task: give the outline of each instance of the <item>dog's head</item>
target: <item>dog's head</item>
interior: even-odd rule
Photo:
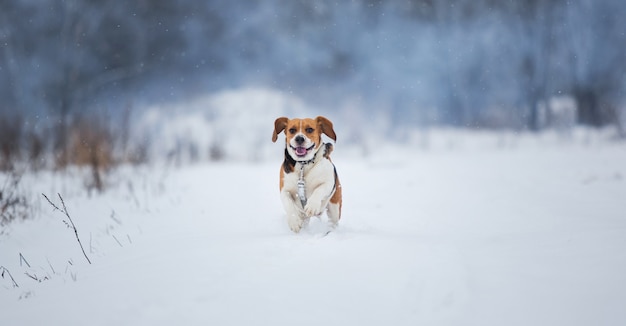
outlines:
[[[333,129],[333,123],[325,117],[319,116],[314,119],[307,118],[303,119],[289,119],[285,117],[281,117],[275,120],[275,125],[272,140],[275,143],[279,134],[284,131],[286,138],[286,147],[289,154],[295,161],[305,161],[313,159],[322,144],[322,133],[336,141],[336,135]]]

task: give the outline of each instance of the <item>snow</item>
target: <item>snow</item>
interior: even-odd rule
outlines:
[[[122,169],[110,177],[109,191],[99,196],[85,193],[79,176],[43,173],[25,177],[26,188],[37,199],[40,218],[12,224],[8,233],[0,237],[0,265],[8,269],[20,287],[14,288],[8,278],[0,278],[0,307],[3,325],[65,324],[70,325],[344,325],[620,325],[626,322],[626,146],[622,143],[575,134],[566,141],[558,137],[447,130],[416,134],[412,146],[387,145],[362,158],[338,142],[333,154],[343,186],[344,210],[338,229],[324,237],[325,220],[315,220],[299,234],[292,233],[287,226],[278,194],[278,174],[282,152],[281,144],[275,144],[275,158],[252,163],[235,161],[186,165],[178,169],[161,166]],[[52,210],[39,194],[43,192],[58,204],[57,192],[61,193],[93,264],[87,264],[72,233],[63,223],[63,214]],[[37,282],[24,273],[49,279]],[[21,253],[31,266],[19,263]]]

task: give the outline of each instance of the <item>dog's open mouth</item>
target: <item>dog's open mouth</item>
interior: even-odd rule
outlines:
[[[307,155],[309,151],[313,149],[315,146],[315,144],[314,143],[311,147],[307,148],[299,146],[300,147],[295,147],[291,146],[295,153],[298,157],[303,157]]]

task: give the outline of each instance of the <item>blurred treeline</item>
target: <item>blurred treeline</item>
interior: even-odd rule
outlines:
[[[28,161],[33,168],[62,168],[71,164],[97,166],[98,170],[120,162],[143,162],[147,142],[129,137],[136,108],[159,102],[184,101],[188,96],[256,84],[285,91],[329,107],[356,102],[362,114],[385,112],[392,123],[412,127],[444,125],[541,130],[573,115],[573,123],[599,127],[611,124],[622,125],[626,95],[626,0],[385,0],[317,1],[270,0],[264,1],[198,0],[1,0],[0,9],[0,168],[9,169],[18,161]]]

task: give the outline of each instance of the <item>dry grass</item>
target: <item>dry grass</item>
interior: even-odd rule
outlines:
[[[94,118],[83,118],[77,120],[75,124],[71,127],[69,134],[68,148],[69,152],[68,158],[70,164],[78,166],[86,166],[91,168],[93,179],[91,183],[88,183],[88,187],[101,191],[104,189],[103,175],[111,168],[115,165],[114,152],[114,138],[110,129],[102,119]]]
[[[22,125],[23,127],[22,118],[18,115],[7,115],[3,116],[0,116],[0,171],[10,171],[14,168],[14,164],[20,157],[20,141],[22,137],[23,130]]]
[[[28,201],[24,192],[20,185],[22,175],[14,171],[0,174],[0,233],[1,235],[4,229],[2,227],[15,220],[22,220],[27,218],[31,212]]]

